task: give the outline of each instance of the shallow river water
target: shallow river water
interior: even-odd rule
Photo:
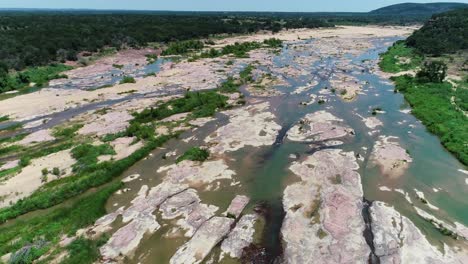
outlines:
[[[426,200],[441,209],[430,213],[449,222],[459,222],[468,226],[468,201],[466,197],[468,186],[465,182],[466,175],[459,171],[467,169],[444,149],[437,137],[429,133],[418,120],[404,109],[409,109],[401,94],[395,93],[393,85],[386,80],[373,73],[369,72],[365,62],[378,60],[378,54],[386,50],[390,42],[398,38],[374,39],[375,47],[358,56],[348,56],[355,68],[350,74],[367,83],[354,101],[346,102],[333,93],[323,94],[328,101],[324,104],[315,103],[308,106],[301,106],[300,102],[310,100],[310,94],[317,94],[330,86],[329,79],[337,71],[336,64],[341,58],[331,56],[314,63],[311,75],[287,79],[289,85],[277,87],[284,95],[263,99],[270,101],[273,112],[282,128],[274,145],[260,148],[246,147],[238,151],[227,154],[226,161],[230,168],[236,172],[235,180],[239,182],[239,186],[231,186],[230,183],[222,184],[217,191],[199,193],[203,202],[219,206],[222,213],[236,194],[245,194],[252,199],[247,210],[253,210],[255,205],[261,204],[268,211],[262,242],[272,260],[281,253],[280,229],[284,215],[281,203],[284,187],[298,179],[288,169],[293,160],[310,154],[324,146],[293,142],[284,138],[286,131],[308,113],[325,109],[343,120],[355,130],[356,136],[338,148],[360,154],[364,158],[359,164],[365,199],[383,201],[394,206],[399,212],[408,217],[427,235],[432,243],[440,246],[441,241],[452,243],[434,229],[432,225],[418,216],[413,207],[400,192],[382,190],[378,187],[386,186],[390,189],[401,189],[408,193],[415,205],[421,208],[426,208],[417,198],[415,189],[424,192]],[[156,186],[161,180],[161,175],[156,172],[159,167],[172,163],[161,158],[164,153],[174,149],[181,153],[193,145],[203,145],[202,139],[215,130],[217,126],[227,122],[225,116],[218,114],[218,119],[193,132],[186,132],[181,138],[189,137],[194,134],[201,140],[192,141],[188,144],[180,140],[173,140],[162,149],[157,149],[146,159],[139,162],[128,170],[123,176],[135,173],[142,175],[139,180],[128,183],[129,192],[119,195],[114,195],[108,202],[108,210],[112,211],[121,206],[128,205],[142,185]],[[398,137],[399,144],[410,153],[413,160],[404,174],[398,177],[389,177],[382,174],[369,160],[370,153],[379,135]],[[130,263],[167,263],[177,248],[185,242],[187,238],[163,238],[169,227],[164,225],[157,232],[143,239]],[[289,65],[294,68],[293,56],[305,55],[313,51],[298,51],[284,47],[280,54],[276,55],[274,62],[277,66]],[[380,107],[384,112],[376,115],[383,123],[378,133],[370,134],[361,117],[369,117],[374,107]],[[318,83],[314,88],[299,94],[290,94],[294,89],[307,84],[315,77],[318,71],[322,73]],[[304,42],[313,44],[313,39]],[[247,99],[253,99],[247,93]],[[116,223],[115,228],[122,224]]]
[[[451,240],[443,236],[428,222],[419,217],[412,206],[400,192],[385,189],[400,189],[407,193],[417,207],[426,208],[417,198],[415,189],[424,193],[426,200],[440,209],[430,212],[435,216],[448,222],[458,222],[468,226],[468,201],[466,197],[468,186],[464,181],[468,176],[462,172],[467,169],[444,149],[437,137],[428,132],[422,124],[406,110],[410,108],[405,102],[402,95],[394,92],[394,87],[389,81],[372,72],[369,62],[375,63],[380,53],[399,38],[375,38],[374,47],[357,56],[349,55],[344,56],[332,55],[321,59],[310,65],[310,74],[297,77],[285,77],[288,85],[275,87],[282,95],[265,98],[255,98],[244,91],[247,101],[258,99],[269,101],[277,122],[282,127],[275,143],[271,146],[257,148],[245,147],[238,151],[228,153],[223,156],[230,169],[236,172],[234,179],[238,184],[233,186],[230,181],[221,182],[219,188],[206,192],[198,192],[203,203],[215,205],[221,209],[217,212],[224,212],[236,194],[246,194],[251,200],[246,211],[263,210],[266,222],[260,238],[270,261],[281,255],[282,247],[280,231],[284,215],[282,204],[283,191],[286,186],[298,180],[288,168],[293,161],[312,154],[319,149],[332,147],[321,146],[319,142],[298,143],[285,139],[286,132],[306,114],[321,110],[325,110],[344,120],[357,134],[339,147],[347,151],[352,151],[364,158],[359,162],[364,198],[370,201],[379,200],[394,206],[399,212],[412,220],[422,231],[434,245],[442,246],[442,242],[450,244]],[[136,173],[142,175],[138,180],[127,183],[128,192],[112,196],[107,205],[108,212],[114,211],[119,207],[128,205],[143,185],[154,187],[162,181],[163,174],[157,173],[159,167],[172,164],[174,160],[162,158],[165,153],[176,149],[179,155],[192,146],[204,145],[203,139],[218,128],[228,122],[226,116],[220,113],[215,120],[196,130],[182,134],[181,139],[194,136],[199,140],[193,140],[187,143],[179,139],[172,140],[165,145],[131,167],[122,177]],[[404,174],[398,177],[385,176],[369,159],[373,146],[380,135],[397,137],[400,144],[411,156],[413,160]],[[156,213],[158,221],[163,227],[153,234],[145,236],[132,259],[126,259],[126,263],[167,263],[179,246],[188,241],[185,237],[167,238],[163,236],[171,227],[165,224],[160,215]],[[343,59],[353,67],[347,73],[366,83],[361,93],[351,102],[342,100],[338,95],[330,92],[330,80],[339,70],[336,65]],[[273,62],[276,67],[302,67],[293,61],[294,56],[308,56],[319,50],[295,50],[286,45],[279,54],[275,55]],[[369,128],[365,126],[362,117],[369,117],[374,107],[380,107],[384,112],[377,115],[384,125],[377,128],[379,132],[371,134]],[[299,103],[310,100],[310,94],[321,96],[328,101],[323,104],[315,103],[305,106]],[[314,79],[319,81],[312,89],[298,94],[291,94],[296,89],[309,83]],[[66,113],[53,116],[58,122],[69,117]],[[313,47],[314,39],[302,42]],[[123,224],[119,220],[114,225],[115,230]],[[157,71],[161,64],[155,64],[151,71]],[[233,260],[226,259],[226,264]]]

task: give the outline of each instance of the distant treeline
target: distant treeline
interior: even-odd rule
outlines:
[[[218,12],[161,12],[139,11],[96,11],[88,10],[68,11],[22,10],[12,11],[2,10],[0,14],[0,63],[6,64],[8,69],[20,70],[33,66],[42,66],[54,62],[63,62],[67,60],[76,60],[79,53],[84,51],[95,52],[107,46],[118,48],[143,46],[151,42],[168,42],[201,38],[216,34],[252,33],[261,30],[268,30],[276,32],[282,29],[326,27],[338,24],[404,24],[421,22],[428,18],[424,16],[372,15],[365,13],[296,13],[236,12],[232,13]]]
[[[429,55],[436,55],[436,56],[447,53],[453,53],[462,50],[468,50],[468,8],[466,8],[435,15],[420,29],[413,33],[406,41],[407,45],[415,48],[421,53]]]
[[[118,48],[143,46],[150,42],[166,42],[206,37],[215,34],[250,33],[262,30],[278,31],[287,28],[311,28],[332,26],[328,23],[314,18],[305,18],[301,19],[284,17],[278,18],[266,16],[262,17],[257,17],[218,15],[177,15],[136,13],[120,14],[93,14],[54,12],[50,13],[42,12],[35,13],[21,12],[5,13],[0,13],[0,60],[10,69],[22,70],[27,67],[45,65],[51,62],[63,62],[67,60],[76,60],[79,53],[83,51],[95,52],[104,47],[109,46]]]

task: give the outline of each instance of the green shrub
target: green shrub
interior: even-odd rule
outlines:
[[[207,91],[205,92],[187,92],[183,98],[175,99],[165,103],[161,104],[155,108],[149,108],[144,110],[140,113],[135,114],[135,118],[132,122],[145,123],[155,120],[161,120],[174,114],[192,112],[191,116],[195,118],[213,116],[217,108],[225,108],[227,105],[227,97],[219,94],[213,91]]]
[[[204,43],[198,40],[187,40],[185,41],[171,42],[168,46],[162,53],[163,56],[172,55],[182,55],[188,53],[189,51],[193,51],[200,50],[204,48]]]
[[[428,61],[430,62],[425,62],[423,66],[416,76],[418,81],[423,82],[425,82],[442,83],[445,78],[447,74],[447,65],[444,63],[440,61]]]
[[[234,93],[239,91],[239,88],[240,86],[233,77],[229,76],[231,77],[226,78],[228,79],[222,83],[218,88],[219,91],[223,93]]]
[[[105,234],[96,241],[80,237],[75,240],[66,247],[69,253],[68,257],[62,261],[62,264],[90,264],[94,263],[99,259],[100,255],[99,248],[104,245],[108,238]]]
[[[98,157],[101,155],[114,155],[115,153],[114,149],[108,144],[102,144],[97,146],[89,144],[82,144],[72,149],[71,153],[73,158],[78,161],[72,166],[74,172],[86,171],[93,167],[98,161]]]
[[[121,79],[120,84],[132,83],[136,83],[136,81],[133,77],[129,76],[124,76],[122,80]]]
[[[52,174],[56,176],[60,176],[61,173],[59,168],[58,167],[54,167],[52,171]]]
[[[79,129],[83,127],[83,125],[81,124],[75,124],[69,127],[59,127],[55,128],[53,132],[53,136],[57,138],[64,138],[68,139],[73,137]]]
[[[200,147],[193,147],[188,150],[181,156],[177,158],[176,163],[180,162],[184,160],[199,161],[203,162],[204,161],[209,157],[209,153],[208,150],[199,148]]]

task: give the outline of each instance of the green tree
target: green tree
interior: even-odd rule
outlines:
[[[445,78],[447,74],[447,65],[444,63],[440,61],[434,61],[430,62],[425,62],[421,70],[417,73],[417,77],[419,81],[423,82],[427,82],[442,83]]]

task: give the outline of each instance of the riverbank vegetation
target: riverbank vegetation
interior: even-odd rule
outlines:
[[[404,41],[397,41],[389,48],[387,52],[383,53],[380,60],[379,65],[382,70],[386,72],[396,73],[396,72],[412,70],[420,66],[423,59],[423,56],[417,53],[414,49],[407,46]]]
[[[68,77],[60,72],[72,69],[72,67],[61,64],[52,64],[47,66],[39,67],[30,67],[25,70],[17,72],[9,72],[6,64],[2,64],[0,60],[0,93],[21,89],[29,87],[42,87],[46,85],[50,80],[62,78],[66,78]]]
[[[454,93],[451,84],[446,82],[442,83],[426,82],[421,82],[416,78],[408,76],[401,76],[393,78],[397,90],[403,93],[405,98],[412,107],[412,112],[417,118],[421,120],[428,130],[438,136],[445,148],[451,152],[464,164],[468,166],[468,148],[465,147],[468,145],[468,118],[453,105],[450,100]]]
[[[93,224],[96,219],[106,214],[105,205],[109,197],[123,185],[119,181],[106,186],[68,205],[57,208],[46,214],[36,217],[19,220],[14,224],[2,227],[0,227],[0,256],[10,252],[16,252],[12,255],[9,263],[31,263],[50,250],[52,253],[50,257],[52,257],[58,253],[56,247],[60,240],[62,235],[66,235],[73,236],[77,230]],[[76,250],[78,245],[86,241],[84,238],[80,238],[76,241],[69,245],[70,253],[76,253],[69,256],[64,263],[79,263],[77,262],[69,262],[75,258],[79,252],[82,263],[91,263],[96,260],[98,255],[93,254],[93,250]],[[43,262],[47,263],[47,258]]]
[[[195,118],[211,116],[218,110],[227,108],[227,97],[213,91],[189,92],[183,97],[170,100],[135,114],[130,126],[121,134],[107,136],[113,139],[124,136],[139,135],[149,130],[153,131],[146,136],[139,138],[144,143],[143,147],[134,152],[127,157],[119,160],[99,161],[98,156],[115,154],[114,150],[109,143],[99,144],[92,144],[86,141],[86,137],[79,136],[75,133],[83,125],[75,124],[59,127],[53,130],[54,135],[58,136],[60,142],[44,148],[24,147],[22,152],[17,153],[21,158],[19,169],[28,165],[31,159],[66,149],[70,149],[72,157],[77,161],[72,167],[72,176],[62,177],[46,183],[30,196],[20,200],[9,207],[0,209],[0,223],[6,224],[0,230],[0,256],[13,251],[10,260],[16,263],[31,263],[40,259],[40,263],[47,263],[67,249],[69,255],[65,258],[63,263],[93,263],[99,256],[98,248],[108,239],[104,236],[95,240],[79,237],[67,246],[57,246],[64,236],[74,236],[77,230],[93,224],[95,220],[105,214],[105,204],[110,195],[122,187],[122,183],[113,181],[137,161],[147,156],[152,151],[180,133],[176,132],[168,135],[158,135],[154,132],[160,120],[178,113],[190,113],[186,120]],[[177,159],[177,163],[183,160],[204,161],[209,157],[209,151],[195,147],[190,149]],[[21,219],[13,219],[22,215],[40,209],[48,209],[39,216],[28,217]],[[50,170],[43,168],[43,174],[54,173],[54,169]],[[64,140],[63,136],[70,136],[69,140]],[[66,201],[72,202],[62,205]]]
[[[453,66],[456,60],[444,58],[446,53],[460,52],[467,48],[468,22],[468,9],[462,9],[433,16],[422,28],[416,31],[405,41],[396,42],[386,53],[381,54],[380,66],[383,71],[395,73],[408,70],[416,70],[415,76],[405,75],[391,78],[395,83],[395,91],[403,93],[406,100],[411,105],[413,114],[422,121],[429,131],[438,136],[444,147],[448,150],[464,164],[468,166],[468,118],[464,112],[466,105],[465,100],[468,96],[468,80],[466,74],[459,65]],[[450,68],[460,81],[446,80]]]
[[[122,136],[134,136],[145,142],[144,146],[122,160],[98,162],[97,157],[101,155],[114,154],[114,150],[108,144],[96,145],[87,144],[82,141],[79,146],[74,147],[71,152],[76,161],[73,167],[73,175],[65,178],[61,178],[47,183],[29,197],[20,200],[12,206],[0,209],[0,223],[31,211],[48,208],[83,193],[89,189],[102,185],[121,175],[127,168],[146,156],[154,149],[161,146],[168,140],[178,134],[166,135],[155,135],[155,122],[178,113],[190,113],[189,118],[195,118],[213,116],[218,109],[224,109],[228,107],[227,101],[228,97],[219,94],[214,91],[188,92],[184,97],[174,99],[151,108],[147,108],[140,113],[136,113],[128,128],[121,133],[106,136],[106,142]],[[71,139],[58,144],[32,151],[22,147],[22,155],[19,166],[24,167],[28,165],[30,160],[73,147],[76,143]],[[69,131],[63,133],[67,134],[80,126],[71,126]]]

